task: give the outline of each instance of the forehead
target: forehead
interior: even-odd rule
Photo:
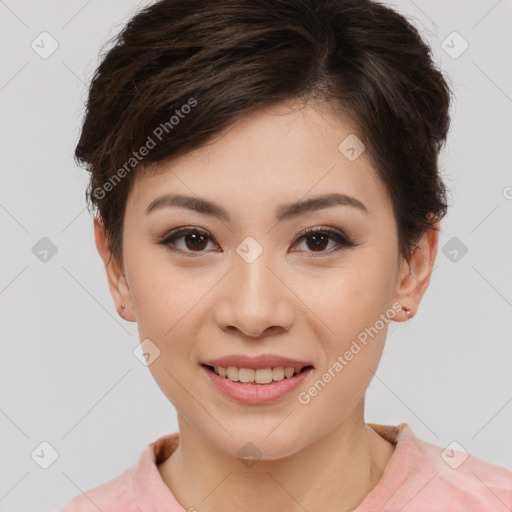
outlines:
[[[312,102],[306,105],[294,103],[278,104],[249,114],[234,123],[204,146],[177,158],[151,165],[145,173],[137,177],[129,197],[127,208],[143,211],[160,193],[173,192],[208,198],[243,208],[251,206],[267,206],[271,203],[281,203],[332,192],[346,193],[356,197],[375,213],[390,207],[389,197],[383,184],[370,163],[362,142],[350,120],[337,114],[326,103]]]

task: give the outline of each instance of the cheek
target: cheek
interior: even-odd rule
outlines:
[[[328,425],[345,417],[362,398],[378,366],[384,346],[388,326],[392,317],[383,320],[381,315],[389,311],[389,293],[391,280],[385,262],[370,256],[366,258],[362,252],[358,255],[357,263],[340,269],[313,294],[308,305],[322,321],[316,323],[318,330],[315,334],[318,340],[322,340],[325,357],[317,373],[317,379],[299,398],[300,403],[313,408],[318,422]]]
[[[199,338],[199,328],[201,321],[197,315],[201,314],[199,306],[207,288],[201,286],[198,278],[191,282],[190,273],[174,269],[169,265],[155,265],[154,261],[146,267],[139,258],[136,267],[132,269],[131,290],[137,314],[137,323],[140,341],[148,339],[156,346],[148,345],[159,354],[149,365],[149,369],[155,381],[169,401],[180,411],[191,409],[190,396],[198,396],[190,372],[195,370],[198,358],[193,340]]]
[[[379,319],[379,315],[388,309],[391,295],[393,278],[387,258],[376,257],[375,248],[369,248],[357,252],[355,257],[339,268],[333,268],[326,271],[325,275],[313,280],[309,279],[304,285],[303,294],[307,299],[306,304],[322,320],[317,324],[323,326],[324,330],[320,339],[330,340],[331,349],[341,349],[367,327],[371,326]]]
[[[208,274],[204,273],[204,280],[197,274],[191,280],[191,270],[173,267],[169,261],[165,261],[165,256],[149,257],[150,251],[135,250],[126,257],[126,263],[128,274],[130,278],[130,291],[136,312],[140,339],[150,338],[163,352],[168,352],[170,342],[174,353],[190,351],[190,344],[186,341],[191,339],[199,323],[197,317],[198,307],[207,290],[212,287],[212,275],[208,280]]]

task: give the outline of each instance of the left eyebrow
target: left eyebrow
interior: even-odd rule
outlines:
[[[363,203],[354,197],[345,194],[333,193],[303,200],[293,203],[280,205],[276,210],[276,218],[278,221],[287,220],[316,210],[323,209],[335,206],[349,206],[357,209],[368,215],[369,211]],[[178,207],[185,208],[200,213],[213,216],[222,220],[230,221],[231,217],[227,211],[219,205],[211,202],[207,200],[195,197],[176,194],[166,194],[158,197],[150,203],[146,209],[146,215],[153,211],[165,207]]]
[[[335,206],[349,206],[357,209],[368,215],[369,211],[363,203],[354,197],[345,194],[335,193],[309,198],[298,202],[279,206],[276,212],[276,219],[279,221],[290,219],[306,213]]]

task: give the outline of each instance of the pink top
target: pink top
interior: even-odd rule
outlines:
[[[380,480],[354,512],[371,512],[375,511],[392,512],[510,512],[512,508],[512,471],[500,466],[493,465],[457,449],[451,445],[445,449],[418,439],[407,423],[391,426],[367,423],[381,436],[397,446]],[[121,512],[187,512],[178,502],[160,476],[156,465],[170,456],[179,443],[179,432],[161,437],[144,448],[138,463],[110,481],[93,488],[77,496],[66,506],[57,512]]]

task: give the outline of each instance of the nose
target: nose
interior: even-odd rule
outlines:
[[[234,266],[223,280],[223,284],[218,291],[214,308],[215,321],[222,330],[237,331],[247,337],[260,339],[270,336],[274,336],[290,330],[295,320],[294,295],[287,285],[285,276],[279,275],[279,272],[270,267],[268,260],[262,253],[255,261],[248,263],[241,258],[235,258]]]

